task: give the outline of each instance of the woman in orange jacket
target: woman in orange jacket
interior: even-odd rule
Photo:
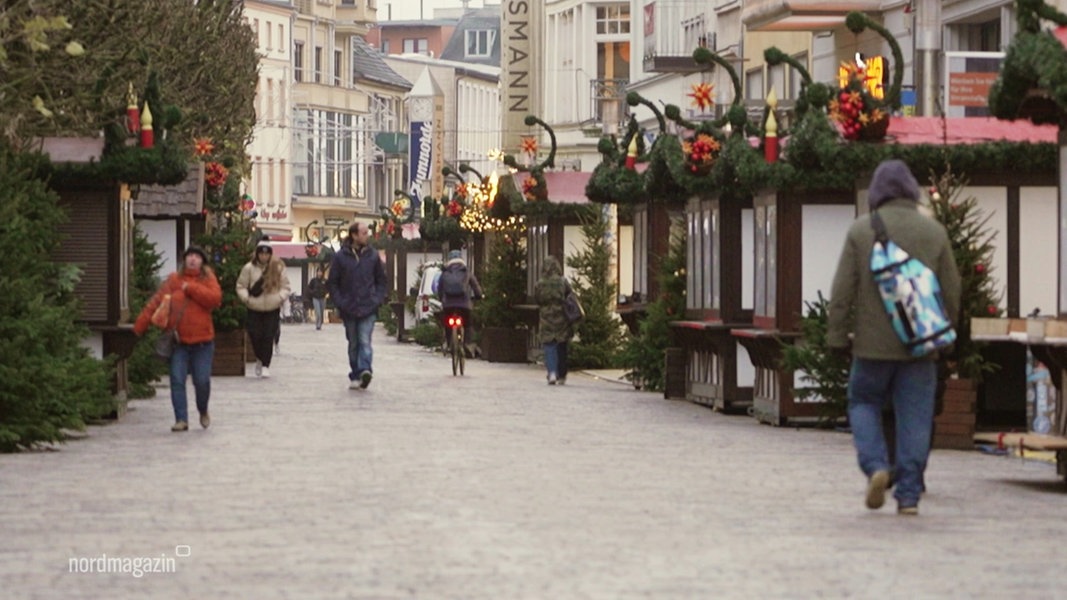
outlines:
[[[215,335],[211,311],[221,306],[222,292],[215,274],[206,264],[207,256],[203,250],[191,245],[183,254],[181,268],[166,279],[138,316],[133,329],[138,336],[143,335],[148,328],[153,315],[166,295],[170,295],[170,312],[166,330],[177,330],[178,339],[170,359],[170,379],[171,397],[176,421],[171,431],[188,431],[186,380],[191,372],[201,426],[207,428],[211,422],[208,410],[210,391],[210,377],[213,360]]]

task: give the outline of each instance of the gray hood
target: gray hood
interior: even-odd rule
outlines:
[[[894,159],[882,162],[874,172],[868,194],[869,207],[872,212],[886,202],[894,199],[905,198],[918,203],[919,197],[919,186],[907,165],[902,161]]]

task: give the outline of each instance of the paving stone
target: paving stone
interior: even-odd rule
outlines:
[[[1040,598],[1067,598],[1063,543],[1067,536],[1067,489],[1051,464],[956,451],[934,451],[919,518],[898,517],[891,500],[880,512],[863,508],[864,485],[848,435],[828,430],[774,428],[575,372],[564,387],[546,385],[541,367],[468,361],[466,377],[454,378],[446,358],[375,332],[375,378],[367,391],[350,391],[342,326],[285,325],[270,379],[214,377],[210,429],[174,434],[167,388],[155,399],[132,401],[128,415],[54,451],[0,456],[0,597],[21,598],[735,598],[1003,597],[1023,594]],[[70,560],[159,556],[172,561],[167,573],[71,573]]]

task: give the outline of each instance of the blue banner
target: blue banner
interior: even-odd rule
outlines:
[[[420,207],[416,205],[421,203],[421,182],[431,179],[432,159],[433,125],[431,121],[414,121],[410,123],[409,154],[409,167],[410,181],[408,193],[415,199],[415,205],[412,206],[413,214],[420,215]]]

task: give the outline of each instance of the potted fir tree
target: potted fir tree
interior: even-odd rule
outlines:
[[[527,362],[528,330],[518,306],[526,300],[526,256],[524,231],[519,225],[502,226],[493,231],[488,253],[486,270],[480,280],[484,297],[474,306],[481,327],[480,348],[485,359],[491,362]]]

